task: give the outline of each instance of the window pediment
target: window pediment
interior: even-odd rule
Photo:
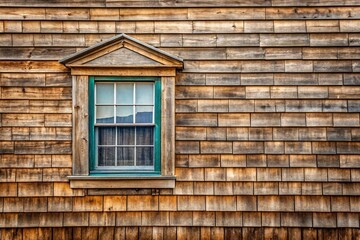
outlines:
[[[114,51],[102,56],[83,63],[82,65],[95,66],[101,65],[106,66],[133,66],[135,62],[137,64],[135,65],[146,66],[161,66],[162,64],[158,62],[153,60],[150,58],[137,53],[127,48],[123,47]]]
[[[182,59],[172,55],[124,34],[121,34],[110,39],[78,52],[62,59],[59,62],[70,68],[92,67],[109,68],[130,68],[128,67],[137,68],[182,68],[183,64]]]

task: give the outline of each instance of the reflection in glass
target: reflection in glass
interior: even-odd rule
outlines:
[[[118,127],[117,130],[117,145],[134,145],[135,143],[135,127]]]
[[[96,104],[114,104],[114,86],[113,84],[97,83],[96,86]]]
[[[114,110],[113,106],[96,106],[96,123],[114,123]]]
[[[134,166],[134,147],[118,147],[117,150],[117,165],[120,166]]]
[[[116,109],[117,113],[116,114],[116,122],[119,123],[133,123],[133,107],[131,106],[117,106]]]
[[[153,166],[153,160],[154,156],[153,147],[137,147],[136,150],[136,165],[139,166]]]
[[[136,90],[135,88],[136,94],[135,92],[136,99],[135,103],[138,104],[152,105],[153,103],[153,84],[138,83],[137,85],[136,83]]]
[[[97,127],[98,137],[98,145],[115,145],[116,133],[116,128],[114,127],[99,127],[98,129]]]
[[[132,105],[133,103],[133,84],[129,83],[120,83],[122,84],[117,84],[117,88],[116,91],[117,95],[116,98],[116,102],[117,104],[128,105]]]
[[[101,166],[115,166],[115,147],[98,147],[98,165]]]
[[[137,145],[153,145],[154,143],[154,127],[137,127],[136,130],[136,141]]]
[[[135,122],[138,123],[152,123],[153,121],[153,107],[151,106],[136,106],[136,117]]]

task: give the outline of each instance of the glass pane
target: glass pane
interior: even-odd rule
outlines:
[[[97,127],[98,137],[98,145],[115,145],[116,133],[116,128],[114,127]]]
[[[153,103],[153,84],[138,83],[137,85],[136,83],[136,104],[143,104],[152,105]]]
[[[98,147],[98,166],[115,166],[115,147]]]
[[[118,133],[117,140],[117,144],[120,145],[134,145],[135,143],[135,127],[118,127],[117,130],[117,135]]]
[[[96,104],[114,104],[114,86],[111,82],[111,84],[100,83],[96,83]]]
[[[133,107],[131,106],[117,106],[116,108],[117,112],[116,121],[118,123],[133,123]]]
[[[153,107],[151,106],[136,106],[136,123],[153,123]]]
[[[154,127],[137,127],[136,130],[136,141],[137,145],[153,145],[154,143]]]
[[[117,101],[116,99],[117,104],[127,104],[132,105],[133,103],[133,84],[129,83],[121,83],[117,84]]]
[[[112,106],[97,106],[96,109],[96,123],[114,123],[114,107]]]
[[[132,147],[118,147],[117,150],[117,165],[120,166],[134,166],[134,148]]]
[[[152,166],[153,164],[153,155],[154,155],[153,151],[153,147],[137,147],[136,150],[136,165],[139,166]]]

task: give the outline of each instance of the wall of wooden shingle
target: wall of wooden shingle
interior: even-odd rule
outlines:
[[[360,99],[360,2],[356,0],[266,0],[178,1],[67,0],[50,3],[40,0],[0,0],[0,9],[0,239],[139,239],[236,239],[277,238],[311,239],[360,238],[359,222],[360,202],[360,136],[359,123]],[[71,190],[66,176],[71,175],[71,138],[72,134],[71,77],[67,69],[57,62],[60,58],[120,33],[126,33],[142,41],[183,58],[185,67],[176,79],[176,169],[177,181],[175,189],[87,190]]]

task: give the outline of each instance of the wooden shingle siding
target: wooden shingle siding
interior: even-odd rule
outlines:
[[[261,236],[268,237],[285,237],[289,234],[296,236],[301,236],[303,230],[296,228],[288,232],[281,229],[279,231],[270,229],[262,230],[260,231],[255,228],[245,228],[244,231],[237,231],[236,228],[219,228],[219,229],[208,227],[182,227],[176,230],[176,228],[150,227],[142,227],[138,228],[130,227],[121,227],[117,228],[111,227],[94,228],[78,227],[74,227],[65,230],[57,228],[31,228],[22,230],[10,229],[5,230],[1,233],[7,238],[14,236],[21,236],[25,235],[32,238],[37,236],[45,238],[64,239],[71,238],[108,239],[112,238],[121,239],[137,239],[140,237],[147,239],[151,238],[156,239],[173,239],[177,237],[180,239],[191,237],[195,239],[200,239],[200,236],[212,239],[239,237],[238,238],[249,236],[247,237],[253,236],[255,232],[259,238]],[[334,231],[325,235],[326,236],[336,236],[341,233],[346,233],[347,237],[357,236],[355,231]],[[305,229],[303,234],[317,234],[317,230],[313,231],[310,229]],[[319,230],[319,235],[323,232]]]
[[[275,239],[359,239],[360,195],[360,3],[355,0],[256,0],[188,1],[142,0],[138,1],[110,0],[87,0],[46,2],[39,0],[1,0],[0,7],[0,239]],[[73,106],[73,85],[70,70],[57,61],[62,58],[119,34],[123,33],[184,59],[184,68],[175,75],[175,167],[176,183],[174,189],[71,189],[67,177],[72,174]]]

